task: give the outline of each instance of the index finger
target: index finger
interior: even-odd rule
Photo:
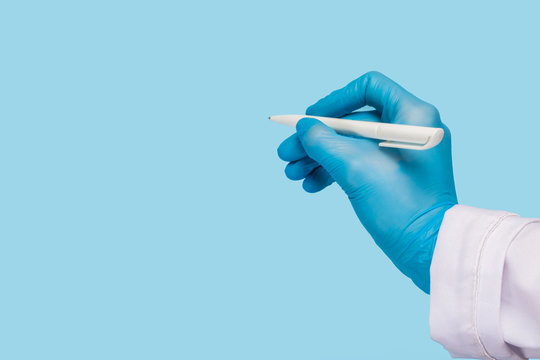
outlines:
[[[357,79],[351,82],[343,88],[335,91],[308,108],[305,113],[308,115],[313,115],[333,117],[340,117],[360,108],[366,105],[374,107],[381,115],[382,122],[407,122],[405,121],[399,121],[399,116],[400,110],[406,109],[408,112],[418,107],[424,108],[433,106],[421,100],[384,75],[378,72],[368,72]]]

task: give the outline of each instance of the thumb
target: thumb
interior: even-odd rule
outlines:
[[[296,127],[298,137],[302,145],[308,156],[317,162],[339,183],[346,178],[347,156],[351,151],[352,139],[337,134],[335,130],[329,127],[320,121],[313,118],[306,117],[299,120]]]

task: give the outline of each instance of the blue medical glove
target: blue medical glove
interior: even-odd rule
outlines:
[[[438,110],[433,106],[419,99],[380,73],[370,72],[329,95],[307,109],[306,115],[337,117],[360,120],[437,127],[442,127],[445,132],[442,142],[432,149],[421,151],[378,147],[378,140],[339,135],[331,128],[312,118],[306,117],[298,122],[295,134],[285,140],[277,149],[281,159],[289,162],[285,170],[287,177],[293,180],[303,180],[303,188],[308,192],[318,192],[336,181],[347,195],[359,219],[378,245],[397,267],[402,272],[424,291],[429,294],[430,281],[429,270],[437,236],[445,211],[457,203],[452,166],[450,131],[441,121]],[[351,112],[366,105],[374,107],[375,111]]]

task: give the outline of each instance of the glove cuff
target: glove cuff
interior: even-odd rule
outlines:
[[[407,244],[394,262],[401,272],[407,276],[413,281],[415,285],[428,294],[430,293],[430,268],[438,234],[446,211],[455,205],[455,203],[442,203],[433,206],[414,217],[406,228],[414,227],[414,231],[407,231],[408,235],[404,234],[400,241]]]

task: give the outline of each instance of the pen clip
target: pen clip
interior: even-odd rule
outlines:
[[[381,147],[396,148],[406,149],[417,150],[421,150],[426,149],[431,147],[430,144],[429,137],[427,142],[423,144],[411,143],[407,142],[391,141],[383,141],[379,143],[380,148]]]

